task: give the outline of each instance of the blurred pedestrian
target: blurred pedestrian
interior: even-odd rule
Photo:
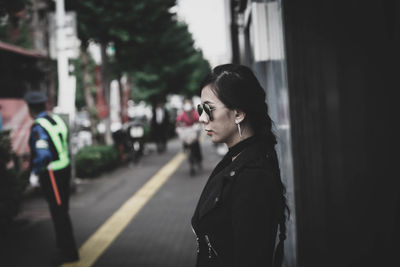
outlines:
[[[192,99],[190,98],[185,98],[183,104],[183,109],[178,115],[176,119],[176,130],[180,139],[182,140],[184,150],[189,152],[190,174],[192,177],[195,173],[197,169],[202,169],[202,162],[203,158],[199,141],[200,133],[199,116],[196,110],[194,109]]]
[[[201,195],[192,219],[192,226],[198,241],[197,267],[214,266],[248,267],[271,266],[281,266],[283,255],[283,243],[286,237],[286,202],[284,185],[281,181],[277,155],[274,147],[277,142],[272,130],[272,122],[268,114],[268,108],[265,102],[265,92],[250,69],[240,65],[226,64],[215,67],[211,73],[206,77],[201,87],[201,102],[198,106],[198,111],[206,132],[213,142],[224,143],[228,146],[229,150],[222,160],[215,167]],[[279,227],[279,244],[275,250],[275,243]]]
[[[55,231],[57,251],[51,260],[54,264],[77,261],[79,257],[76,247],[72,226],[69,214],[69,200],[70,190],[71,168],[69,155],[68,132],[67,127],[62,118],[55,114],[52,114],[46,111],[46,104],[47,98],[44,93],[37,91],[30,91],[23,96],[28,105],[30,115],[34,120],[29,140],[29,144],[31,151],[31,167],[33,176],[38,175],[41,188],[48,203]]]
[[[162,153],[166,151],[169,127],[169,120],[170,122],[169,114],[162,101],[157,101],[153,108],[153,114],[151,122],[151,130],[152,134],[157,146],[157,149],[158,153]]]

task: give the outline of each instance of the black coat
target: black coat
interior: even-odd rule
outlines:
[[[233,162],[219,172],[211,175],[201,195],[192,220],[192,226],[198,241],[197,267],[211,267],[215,266],[234,267],[263,267],[272,266],[273,256],[279,219],[281,212],[282,191],[280,185],[280,175],[275,151],[272,147],[268,148],[263,142],[254,142],[245,148]]]

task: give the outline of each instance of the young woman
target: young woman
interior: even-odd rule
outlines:
[[[280,178],[280,171],[275,149],[276,139],[272,131],[272,122],[268,114],[268,108],[265,102],[265,92],[250,69],[242,65],[225,64],[216,67],[206,78],[201,87],[201,104],[198,105],[199,121],[204,124],[204,129],[213,142],[225,143],[230,150],[216,166],[203,190],[192,219],[192,226],[198,241],[197,267],[210,267],[214,266],[235,267],[253,267],[281,266],[283,254],[283,243],[286,237],[286,203],[284,188]],[[275,244],[279,227],[279,245]]]

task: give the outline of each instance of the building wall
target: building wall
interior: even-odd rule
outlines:
[[[13,152],[17,157],[15,163],[19,163],[16,168],[27,169],[29,164],[29,152],[28,141],[30,129],[32,122],[28,112],[28,108],[23,98],[24,94],[28,91],[33,90],[39,90],[46,93],[49,98],[48,108],[50,109],[54,106],[55,94],[55,65],[47,56],[47,23],[46,16],[48,9],[46,0],[33,0],[24,6],[26,11],[20,13],[15,17],[3,17],[0,26],[2,33],[0,37],[0,98],[1,114],[3,117],[3,130],[10,130],[11,143]]]
[[[395,1],[362,1],[350,0],[344,5],[336,1],[321,1],[315,0],[289,1],[283,0],[285,41],[286,48],[295,188],[298,247],[298,266],[399,266],[399,259],[395,256],[398,251],[399,199],[394,177],[398,176],[395,171],[394,146],[396,139],[394,132],[396,117],[394,92],[399,88],[398,71],[399,23],[399,3]]]
[[[287,237],[285,244],[285,253],[284,266],[296,266],[296,220],[294,187],[290,129],[290,116],[288,96],[288,90],[286,74],[286,61],[284,47],[284,43],[282,21],[282,7],[280,1],[262,1],[234,1],[231,3],[236,3],[233,10],[237,25],[237,29],[231,32],[237,32],[237,37],[232,38],[232,42],[233,52],[237,51],[237,55],[233,54],[233,59],[238,60],[234,63],[240,63],[251,67],[254,71],[261,84],[266,91],[269,113],[274,123],[274,131],[278,139],[277,151],[280,163],[282,179],[286,187],[286,192],[289,207],[291,212],[287,225],[288,230]]]
[[[294,216],[291,227],[293,239],[285,249],[285,266],[400,266],[397,254],[400,250],[398,229],[400,214],[396,166],[397,160],[395,148],[397,139],[395,133],[398,112],[396,92],[400,86],[398,78],[398,67],[400,40],[400,3],[394,0],[380,1],[366,1],[348,0],[345,5],[336,1],[305,0],[301,1],[232,0],[234,17],[238,22],[237,37],[232,37],[233,56],[234,62],[251,66],[266,89],[271,116],[275,121],[280,142],[279,151],[282,169],[288,189],[288,196]],[[279,12],[275,14],[268,13],[277,6]]]
[[[1,87],[0,98],[21,98],[27,90],[40,90],[47,93],[51,102],[54,97],[55,92],[54,70],[55,66],[48,56],[48,41],[47,34],[48,28],[47,13],[50,8],[46,0],[31,0],[29,4],[25,4],[24,11],[16,17],[10,18],[3,18],[0,26],[1,30],[0,43],[0,89]]]

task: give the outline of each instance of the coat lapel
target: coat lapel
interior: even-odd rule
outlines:
[[[203,217],[213,209],[215,208],[220,200],[221,195],[225,182],[225,175],[226,169],[220,172],[210,180],[202,195],[202,198],[200,202],[199,211],[199,220]]]
[[[199,201],[198,214],[200,219],[208,213],[214,209],[221,200],[221,195],[225,186],[232,181],[239,172],[243,165],[250,161],[254,159],[259,155],[258,151],[257,146],[251,146],[246,149],[228,166],[222,170],[213,177],[213,173],[203,192]]]

